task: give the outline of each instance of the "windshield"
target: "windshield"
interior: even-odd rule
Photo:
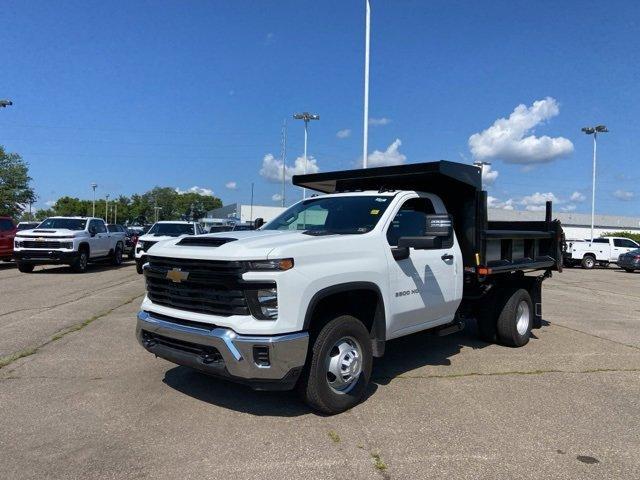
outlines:
[[[19,223],[17,227],[17,230],[20,231],[29,229],[33,229],[37,227],[38,225],[38,223]]]
[[[369,232],[373,229],[391,201],[391,197],[385,196],[342,196],[338,197],[321,197],[309,199],[292,206],[275,219],[264,226],[264,230],[293,230],[302,231],[309,234],[360,234]]]
[[[37,228],[46,229],[59,229],[80,230],[84,230],[86,225],[87,221],[86,219],[55,218],[54,218],[48,218],[41,223]]]
[[[192,236],[194,233],[194,229],[192,224],[157,223],[146,233],[155,236],[178,236],[187,234]]]

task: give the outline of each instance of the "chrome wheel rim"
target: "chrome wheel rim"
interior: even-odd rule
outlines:
[[[121,264],[122,262],[122,253],[121,249],[117,248],[116,251],[116,260],[117,264]]]
[[[593,266],[595,262],[589,257],[585,260],[585,264],[589,267],[591,267]]]
[[[80,257],[80,265],[81,269],[85,269],[87,264],[87,258],[85,253],[82,253]]]
[[[354,337],[342,337],[329,350],[325,361],[326,377],[328,385],[335,393],[344,394],[349,392],[356,384],[362,372],[362,350],[360,345]]]
[[[527,333],[530,321],[530,310],[529,306],[527,302],[523,300],[518,305],[516,313],[516,325],[517,331],[519,335],[523,336]]]

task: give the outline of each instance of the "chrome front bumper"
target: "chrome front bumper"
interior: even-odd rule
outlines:
[[[152,313],[141,311],[138,315],[136,334],[139,343],[151,353],[177,364],[191,367],[212,375],[219,376],[245,383],[257,389],[282,390],[293,388],[306,360],[309,339],[308,332],[302,332],[270,336],[254,336],[240,335],[230,329],[213,326],[209,328],[203,324],[197,326],[155,317]],[[264,365],[265,352],[268,352],[268,365]],[[256,351],[260,352],[260,363],[256,358]]]

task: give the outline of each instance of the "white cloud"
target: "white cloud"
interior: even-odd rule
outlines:
[[[580,192],[576,191],[572,193],[569,200],[573,202],[581,202],[585,201],[586,198],[585,195]]]
[[[371,167],[398,165],[406,163],[406,156],[398,151],[402,143],[400,139],[396,139],[385,151],[374,150],[368,157],[368,166]]]
[[[282,181],[283,164],[281,160],[276,158],[271,154],[266,154],[263,159],[262,167],[259,173],[263,177],[269,181],[274,183]],[[305,174],[305,164],[304,157],[297,157],[293,166],[285,166],[285,180],[290,181],[293,175]],[[306,173],[310,174],[319,172],[320,170],[316,159],[312,156],[308,156],[307,163]]]
[[[533,211],[541,211],[545,210],[546,201],[551,201],[555,203],[563,203],[558,198],[558,197],[551,192],[545,193],[537,192],[531,195],[523,197],[520,201],[519,204],[525,207],[526,210]]]
[[[619,189],[613,192],[613,196],[618,199],[624,201],[628,201],[633,200],[635,196],[634,192],[622,190],[623,189]]]
[[[487,204],[488,208],[492,208],[508,210],[514,210],[515,208],[513,199],[509,199],[503,202],[496,198],[497,197],[489,196],[487,198]]]
[[[483,185],[492,185],[495,181],[499,175],[499,173],[497,170],[493,170],[491,165],[484,165],[482,169],[482,181]]]
[[[571,141],[562,137],[536,136],[530,133],[534,128],[549,119],[559,114],[559,107],[557,101],[550,97],[536,101],[529,107],[523,104],[518,105],[510,115],[508,119],[500,118],[494,122],[492,126],[482,132],[471,135],[468,142],[471,152],[475,159],[482,160],[501,159],[507,163],[524,164],[537,164],[550,162],[560,157],[566,156],[573,152],[574,147]]]
[[[274,194],[273,194],[271,198],[273,202],[280,202],[282,199],[282,195],[278,193]]]
[[[342,139],[347,138],[351,136],[351,130],[349,129],[342,129],[337,132],[336,135],[337,138]]]
[[[385,117],[378,118],[374,118],[370,117],[368,122],[370,126],[382,126],[387,125],[392,122],[391,121],[391,120]]]
[[[576,208],[577,208],[575,204],[568,204],[561,207],[561,210],[565,212],[570,212],[576,210]]]
[[[229,189],[230,190],[237,190],[237,182],[233,181],[229,181],[225,184],[225,188]]]
[[[56,204],[56,200],[49,200],[45,202],[45,205],[49,207],[51,207]]]
[[[190,193],[197,193],[201,195],[209,196],[213,196],[214,194],[213,190],[207,188],[196,186],[194,186],[186,190],[182,190],[179,188],[175,188],[175,190],[179,195]]]

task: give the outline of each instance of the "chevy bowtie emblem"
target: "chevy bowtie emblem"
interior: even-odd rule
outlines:
[[[178,268],[174,268],[171,270],[167,271],[166,276],[166,278],[170,280],[175,283],[179,283],[183,281],[186,281],[189,275],[189,272],[182,271]]]

